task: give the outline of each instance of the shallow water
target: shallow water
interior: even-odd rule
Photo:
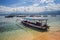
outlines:
[[[59,36],[60,34],[59,34],[60,33],[60,16],[57,16],[57,17],[50,17],[51,16],[47,17],[48,18],[48,24],[51,27],[49,29],[48,32],[40,32],[40,31],[38,31],[28,28],[22,25],[20,22],[21,22],[22,18],[19,18],[20,17],[6,18],[4,16],[0,16],[0,40],[48,40],[47,37],[50,38],[51,40],[53,40],[51,37],[54,37],[54,40],[59,39],[60,36]],[[53,35],[57,36],[57,37],[55,37]],[[19,20],[17,21],[17,19]],[[54,34],[52,35],[52,34]],[[55,38],[57,38],[55,39]],[[59,34],[59,35],[58,34]],[[50,36],[51,35],[51,36]],[[58,37],[58,38],[57,37]],[[43,39],[44,38],[44,39]]]
[[[22,29],[20,27],[21,25],[24,29],[24,26],[19,23],[21,22],[23,18],[16,17],[10,18],[5,18],[4,16],[0,16],[0,32],[9,31],[7,30],[11,30]],[[48,18],[48,25],[50,26],[50,30],[53,30],[51,29],[55,30],[56,28],[56,30],[60,28],[60,15],[57,15],[57,17],[53,17],[49,16],[44,18]],[[43,18],[42,16],[41,18]],[[19,25],[18,26],[18,24],[19,24]]]

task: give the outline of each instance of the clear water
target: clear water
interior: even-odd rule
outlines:
[[[15,30],[21,29],[19,30],[25,30],[22,28],[24,28],[22,24],[21,26],[21,22],[20,24],[22,18],[17,17],[9,18],[5,18],[4,16],[0,16],[0,32],[10,31]],[[57,15],[57,17],[53,17],[49,16],[47,17],[48,19],[48,25],[50,26],[50,30],[54,29],[55,30],[60,29],[60,15]],[[18,18],[18,22],[17,20]],[[43,17],[42,16],[42,18],[43,18]],[[45,18],[46,18],[46,17],[45,16]],[[20,25],[17,25],[18,24]]]

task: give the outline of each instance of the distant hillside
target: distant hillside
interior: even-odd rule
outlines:
[[[60,15],[60,11],[44,11],[46,12],[36,13],[10,13],[6,14],[4,13],[0,13],[0,16],[4,16],[11,15]]]
[[[60,15],[60,11],[44,11],[46,12],[36,13],[14,13],[12,14],[19,15]]]
[[[39,14],[48,15],[60,15],[60,11],[53,11],[49,12],[51,11],[45,11],[47,12],[43,12]]]

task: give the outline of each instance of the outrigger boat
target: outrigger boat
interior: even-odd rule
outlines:
[[[26,27],[34,27],[34,28],[37,28],[42,30],[47,30],[50,27],[47,25],[47,21],[48,19],[39,19],[39,18],[25,18],[25,20],[22,21],[22,24],[25,25]],[[27,20],[26,20],[27,19]]]

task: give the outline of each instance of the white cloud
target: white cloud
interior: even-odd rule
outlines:
[[[60,4],[48,4],[46,7],[45,5],[46,9],[46,10],[51,11],[60,10]]]
[[[46,3],[54,3],[54,0],[47,0]]]
[[[39,7],[34,6],[36,7],[32,6],[27,6],[29,7],[19,7],[15,8],[17,12],[26,13],[24,12],[29,13],[37,13],[45,11],[45,9],[46,8],[42,7],[37,6]]]
[[[21,3],[20,1],[14,4],[10,5],[10,6],[14,7],[21,6],[29,5],[27,6],[31,5],[29,2],[33,3],[32,4],[32,5],[37,6],[39,6],[39,4],[44,4],[45,3],[49,4],[50,3],[54,3],[54,0],[23,0]]]
[[[31,6],[39,6],[39,4],[34,4]]]
[[[55,1],[53,0],[42,0],[39,2],[44,3],[44,2],[47,3],[53,3]]]
[[[0,6],[0,12],[7,13],[19,12],[22,13],[37,13],[45,11],[45,8],[43,7],[36,6],[32,5],[34,6],[30,6],[24,7],[25,6],[19,7],[12,8],[10,7]]]
[[[56,4],[55,5],[54,0],[38,0],[40,3],[44,3],[44,2],[48,3],[48,4],[44,6],[40,6],[40,4],[38,3],[34,3],[34,4],[27,6],[14,7],[12,7],[0,6],[0,12],[9,13],[17,12],[24,13],[37,13],[47,11],[53,11],[60,10],[60,4]],[[35,1],[37,2],[37,0]]]
[[[0,12],[8,13],[12,13],[14,10],[14,8],[4,6],[0,6]]]
[[[53,0],[32,0],[32,2],[37,3],[53,3],[55,1]]]

